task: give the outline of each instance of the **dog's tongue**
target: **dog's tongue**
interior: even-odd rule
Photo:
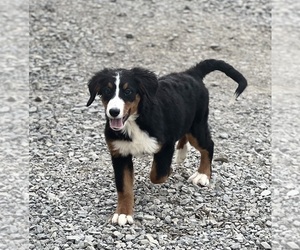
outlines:
[[[110,122],[110,126],[112,129],[117,130],[123,128],[123,123],[122,118],[117,118],[119,119],[111,119]]]

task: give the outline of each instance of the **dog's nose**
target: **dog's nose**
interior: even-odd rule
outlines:
[[[113,108],[109,110],[109,114],[113,117],[117,117],[120,113],[120,109],[116,108]]]

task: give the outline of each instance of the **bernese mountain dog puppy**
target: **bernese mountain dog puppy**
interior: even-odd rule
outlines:
[[[150,176],[151,182],[157,184],[164,183],[167,179],[171,172],[171,164],[176,145],[177,152],[176,161],[179,163],[184,161],[187,151],[188,142],[200,152],[201,156],[200,164],[197,170],[189,179],[196,185],[208,186],[211,176],[211,164],[214,150],[214,146],[208,126],[209,102],[209,95],[202,79],[211,72],[217,70],[224,73],[238,83],[238,87],[235,92],[237,98],[247,86],[247,82],[243,75],[226,62],[219,60],[210,59],[202,61],[184,72],[169,74],[158,78],[154,73],[146,69],[136,67],[128,70],[123,68],[113,69],[106,68],[97,73],[89,80],[88,85],[90,96],[87,106],[91,105],[97,95],[100,95],[105,111],[106,118],[105,135],[107,145],[110,152],[114,171],[117,194],[117,207],[111,221],[120,225],[133,223],[134,196],[133,191],[134,174],[132,157],[147,153],[154,155]]]

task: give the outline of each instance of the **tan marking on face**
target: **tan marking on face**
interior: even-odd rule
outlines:
[[[104,107],[105,111],[105,113],[106,113],[108,102],[109,101],[104,101],[102,97],[101,101],[102,99],[102,103]]]
[[[199,165],[198,171],[199,173],[206,174],[210,179],[211,175],[211,160],[209,156],[209,152],[207,150],[200,147],[198,142],[196,138],[190,134],[189,135],[188,133],[187,138],[191,145],[197,149],[200,152],[201,156],[200,167]]]
[[[123,175],[123,190],[122,192],[118,192],[118,201],[117,208],[115,213],[119,214],[132,215],[133,215],[134,200],[133,185],[133,179],[134,179],[133,175],[133,171],[131,171],[127,166],[124,170]]]
[[[108,84],[109,89],[110,88],[113,89],[113,85],[110,81]]]
[[[125,83],[122,88],[123,88],[123,90],[127,89],[129,85],[128,83]]]
[[[179,149],[183,149],[185,145],[188,141],[187,137],[185,134],[178,142],[176,148]]]
[[[136,114],[138,110],[138,106],[141,98],[139,98],[141,97],[137,94],[134,101],[132,102],[125,102],[124,109],[124,115],[128,113],[130,110],[130,114],[128,115]]]

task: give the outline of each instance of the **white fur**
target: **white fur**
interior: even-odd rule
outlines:
[[[126,156],[130,154],[136,156],[146,153],[152,154],[158,152],[159,148],[159,145],[155,137],[150,137],[148,133],[144,131],[142,131],[136,123],[135,120],[137,118],[136,114],[129,117],[129,118],[126,122],[122,132],[127,134],[131,139],[131,141],[117,140],[112,142],[114,147],[114,149],[119,151],[121,155]]]
[[[181,149],[176,149],[176,153],[175,158],[177,164],[179,164],[183,163],[186,158],[188,150],[188,144],[185,144],[183,148]]]
[[[208,186],[209,184],[209,179],[207,175],[206,174],[198,173],[200,172],[196,172],[191,176],[190,176],[188,180],[192,182],[195,185],[199,184],[198,183],[202,185],[203,186]]]
[[[116,90],[115,95],[108,103],[106,113],[109,118],[123,118],[124,114],[124,108],[125,102],[119,97],[120,85],[120,77],[119,72],[116,76],[116,82],[115,80]],[[120,114],[116,117],[112,117],[109,112],[109,110],[114,109],[116,108],[120,110]]]
[[[115,224],[120,224],[118,225],[122,226],[128,223],[129,224],[133,224],[134,222],[133,217],[131,215],[119,214],[115,213],[112,218],[112,223]]]

